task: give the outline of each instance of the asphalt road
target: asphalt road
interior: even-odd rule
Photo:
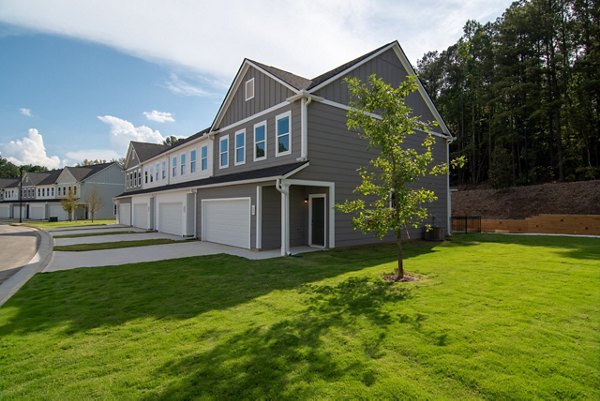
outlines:
[[[36,254],[39,239],[35,234],[35,230],[28,227],[16,226],[12,226],[4,224],[0,224],[0,284],[17,272],[19,268],[27,264]]]

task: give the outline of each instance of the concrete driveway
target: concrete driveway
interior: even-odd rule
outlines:
[[[181,243],[103,250],[76,252],[55,251],[51,261],[43,271],[48,272],[73,269],[74,268],[103,266],[155,261],[218,254],[228,254],[255,260],[267,259],[281,256],[279,250],[256,251],[194,240],[190,240]],[[126,241],[161,238],[176,239],[182,239],[181,237],[162,233],[140,231],[134,234],[112,234],[72,238],[56,238],[57,235],[84,233],[106,233],[118,230],[136,230],[129,227],[125,229],[114,226],[94,229],[90,228],[83,230],[53,230],[49,233],[54,236],[54,245],[64,245]],[[293,249],[291,253],[302,253],[316,250],[315,248],[303,247]]]

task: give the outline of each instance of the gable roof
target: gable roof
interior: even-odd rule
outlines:
[[[48,172],[48,174],[42,181],[37,184],[39,185],[50,185],[56,183],[56,181],[60,174],[62,173],[63,169],[59,169],[57,170],[53,170]]]
[[[308,79],[278,68],[271,66],[266,65],[252,60],[248,60],[257,66],[261,68],[298,90],[305,89],[309,87],[312,83],[312,81]]]
[[[0,178],[0,188],[4,188],[11,187],[14,185],[16,185],[19,183],[19,179],[17,178]]]
[[[169,145],[143,142],[131,141],[131,145],[135,151],[137,155],[140,162],[143,162],[169,149],[170,147]]]
[[[43,172],[45,173],[37,172],[28,172],[24,174],[25,181],[29,181],[32,185],[40,185],[38,184],[44,180],[44,179],[48,177],[49,173]]]
[[[66,167],[65,169],[69,171],[76,180],[80,182],[102,170],[115,163],[116,162],[108,162],[110,163],[105,163],[88,166],[80,167]]]

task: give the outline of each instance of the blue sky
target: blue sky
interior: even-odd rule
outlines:
[[[318,0],[309,3],[293,1],[222,1],[217,3],[141,0],[118,1],[106,0],[70,1],[0,0],[0,154],[17,164],[26,163],[41,164],[51,168],[74,164],[85,158],[111,159],[124,156],[129,140],[159,142],[169,135],[188,136],[210,125],[228,87],[245,56],[310,78],[392,40],[399,40],[413,65],[428,50],[442,50],[458,39],[467,18],[485,22],[499,17],[511,1],[475,0],[380,1]]]

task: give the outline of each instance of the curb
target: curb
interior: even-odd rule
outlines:
[[[53,252],[53,238],[45,231],[35,228],[34,234],[39,238],[39,245],[36,253],[29,263],[21,267],[19,271],[13,275],[7,280],[0,285],[0,307],[6,302],[32,277],[37,273],[41,272],[48,264],[52,258]]]

